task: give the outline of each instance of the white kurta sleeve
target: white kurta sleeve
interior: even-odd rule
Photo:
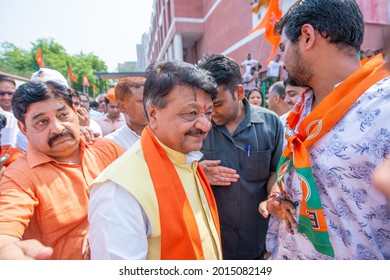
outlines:
[[[91,190],[88,217],[90,226],[89,231],[89,240],[91,251],[91,258],[96,260],[99,259],[146,259],[148,248],[147,238],[151,233],[151,226],[148,218],[145,212],[133,195],[119,185],[110,181],[100,184],[98,184]]]

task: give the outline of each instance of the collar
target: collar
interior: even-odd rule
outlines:
[[[127,127],[124,129],[126,129],[132,134],[139,139],[142,137],[139,135],[129,127],[127,123],[123,126]]]
[[[191,164],[195,161],[199,161],[203,156],[203,155],[200,151],[196,151],[185,154],[179,152],[172,149],[165,145],[153,134],[153,135],[164,150],[167,154],[170,160],[178,165]]]
[[[59,162],[52,157],[37,150],[33,147],[30,144],[26,153],[26,158],[30,168],[33,168],[40,165],[51,162],[56,162],[54,163],[68,165],[70,164],[68,163]],[[83,157],[84,151],[89,146],[81,137],[80,139],[80,143],[79,147],[81,152],[79,156]]]

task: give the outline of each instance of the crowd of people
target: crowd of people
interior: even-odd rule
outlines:
[[[30,81],[17,87],[14,80],[0,75],[1,180],[0,185],[0,259],[147,259],[180,260],[347,259],[390,259],[390,130],[386,108],[390,94],[390,67],[381,53],[361,61],[359,55],[364,33],[363,16],[355,0],[298,0],[275,25],[275,30],[281,37],[280,48],[284,56],[277,55],[268,67],[267,82],[272,83],[264,97],[256,72],[262,67],[249,55],[241,65],[226,55],[210,53],[203,55],[197,64],[167,60],[149,65],[144,76],[123,78],[106,93],[91,101],[88,95],[72,90],[63,76],[57,70],[42,68],[33,74]],[[282,66],[288,77],[281,79]]]

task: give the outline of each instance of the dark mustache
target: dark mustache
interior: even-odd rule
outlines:
[[[185,135],[195,135],[197,134],[202,135],[206,133],[199,129],[194,129],[192,130],[191,130],[185,133]]]
[[[48,145],[51,147],[54,141],[61,137],[68,136],[72,136],[70,137],[75,138],[73,134],[68,130],[65,130],[61,132],[61,133],[51,137],[48,141]]]

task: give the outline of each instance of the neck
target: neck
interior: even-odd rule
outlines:
[[[353,57],[347,56],[349,57],[335,58],[332,62],[327,64],[326,67],[322,67],[313,78],[310,85],[314,93],[314,97],[313,108],[317,105],[331,92],[332,92],[335,86],[343,81],[360,68],[360,61],[357,56]]]
[[[142,132],[145,127],[145,125],[140,125],[129,122],[127,122],[127,126],[138,135],[141,136]]]
[[[81,164],[80,153],[80,148],[78,147],[74,152],[68,155],[64,156],[57,156],[53,157],[56,161],[66,163]]]
[[[277,105],[274,111],[278,116],[282,116],[283,115],[289,111],[289,107],[286,103],[285,104],[283,100],[279,105],[278,107]]]
[[[109,115],[107,115],[107,118],[114,122],[115,121],[118,119],[119,119],[119,117],[115,118]]]
[[[7,107],[1,106],[1,108],[5,111],[9,112],[12,111],[12,107]]]

